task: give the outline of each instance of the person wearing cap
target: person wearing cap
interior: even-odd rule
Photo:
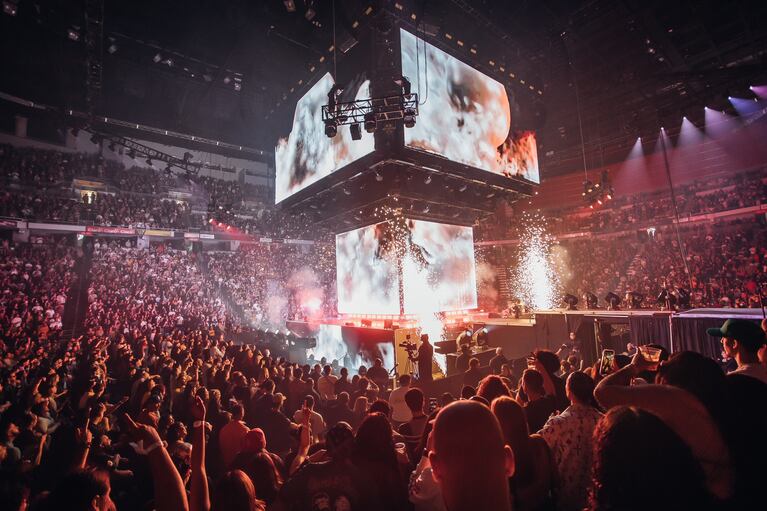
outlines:
[[[735,360],[738,367],[728,374],[748,375],[767,384],[767,368],[759,362],[758,352],[765,344],[765,334],[758,324],[752,321],[737,319],[729,319],[719,328],[711,328],[706,331],[711,336],[720,338],[725,354]]]
[[[284,468],[283,460],[277,455],[266,450],[266,437],[262,429],[254,428],[248,431],[242,439],[240,450],[228,467],[231,470],[242,470],[249,477],[256,487],[257,497],[269,504],[274,501],[283,482],[281,472]]]

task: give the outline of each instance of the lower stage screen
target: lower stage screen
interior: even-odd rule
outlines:
[[[361,365],[371,366],[376,358],[381,358],[386,369],[390,370],[394,365],[394,330],[389,330],[342,326],[338,325],[297,322],[288,322],[287,326],[290,331],[300,336],[316,338],[316,347],[308,351],[307,355],[314,355],[315,359],[319,360],[324,356],[329,364],[334,360],[338,360],[341,365],[356,371]]]
[[[336,240],[338,307],[339,313],[364,314],[399,314],[401,286],[404,314],[415,314],[476,308],[477,300],[474,251],[472,228],[403,218],[398,218],[337,235]]]

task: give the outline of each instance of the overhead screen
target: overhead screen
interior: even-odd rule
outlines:
[[[295,110],[292,129],[288,137],[280,139],[275,149],[275,202],[278,203],[350,163],[374,151],[374,136],[362,129],[362,140],[352,141],[349,129],[339,129],[335,137],[329,138],[325,135],[321,110],[328,100],[328,93],[335,82],[330,73],[326,73],[298,102]],[[369,81],[364,81],[358,89],[354,100],[370,98]]]
[[[476,308],[477,301],[473,235],[472,228],[417,220],[402,219],[373,225],[336,235],[338,312],[343,313],[370,314],[400,314],[400,278],[402,282],[404,313],[409,314]]]
[[[405,146],[435,154],[475,168],[511,177],[520,177],[535,183],[540,183],[535,135],[532,131],[514,131],[508,95],[502,84],[408,32],[401,29],[402,74],[410,79],[414,91],[419,92],[419,115],[415,127],[403,130]]]

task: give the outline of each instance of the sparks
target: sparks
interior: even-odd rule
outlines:
[[[561,284],[551,259],[553,240],[543,227],[541,219],[530,216],[523,219],[523,228],[520,236],[519,257],[516,266],[511,267],[512,281],[511,286],[515,295],[522,299],[524,303],[535,309],[550,309],[555,307]]]

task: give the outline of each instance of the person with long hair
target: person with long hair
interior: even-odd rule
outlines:
[[[653,413],[634,407],[619,406],[610,410],[599,422],[595,431],[593,478],[589,499],[589,511],[642,511],[650,509],[657,511],[673,511],[684,509],[707,511],[717,509],[715,501],[708,491],[704,472],[690,448],[680,436]]]
[[[490,404],[497,398],[503,396],[511,396],[509,389],[500,376],[496,375],[490,375],[483,378],[479,383],[477,391],[477,395],[486,399]]]
[[[657,416],[671,428],[689,447],[704,470],[708,487],[712,494],[724,501],[735,499],[736,468],[728,439],[733,440],[733,433],[728,425],[728,404],[725,375],[717,363],[696,352],[677,352],[659,366],[655,384],[630,386],[632,378],[657,365],[646,361],[640,353],[634,356],[632,363],[607,376],[597,385],[594,395],[600,405],[607,409],[622,405],[639,407]]]
[[[360,425],[356,434],[352,456],[352,463],[372,481],[377,485],[379,494],[385,509],[401,509],[408,505],[407,495],[404,487],[404,470],[401,470],[393,440],[392,430],[387,417],[377,412],[367,415]]]
[[[364,418],[366,417],[368,409],[368,398],[364,396],[358,396],[354,402],[354,405],[352,410],[353,414],[353,421],[349,424],[356,430],[359,426]]]
[[[242,470],[232,470],[227,472],[219,479],[213,492],[212,504],[209,511],[265,511],[266,508],[264,503],[256,499],[255,487],[249,477]]]
[[[493,400],[491,407],[493,413],[499,421],[506,445],[512,448],[515,459],[515,473],[509,480],[511,494],[515,511],[540,511],[553,509],[553,501],[551,497],[554,469],[552,463],[549,447],[542,437],[536,434],[530,435],[523,408],[513,398],[506,396],[501,396]]]

